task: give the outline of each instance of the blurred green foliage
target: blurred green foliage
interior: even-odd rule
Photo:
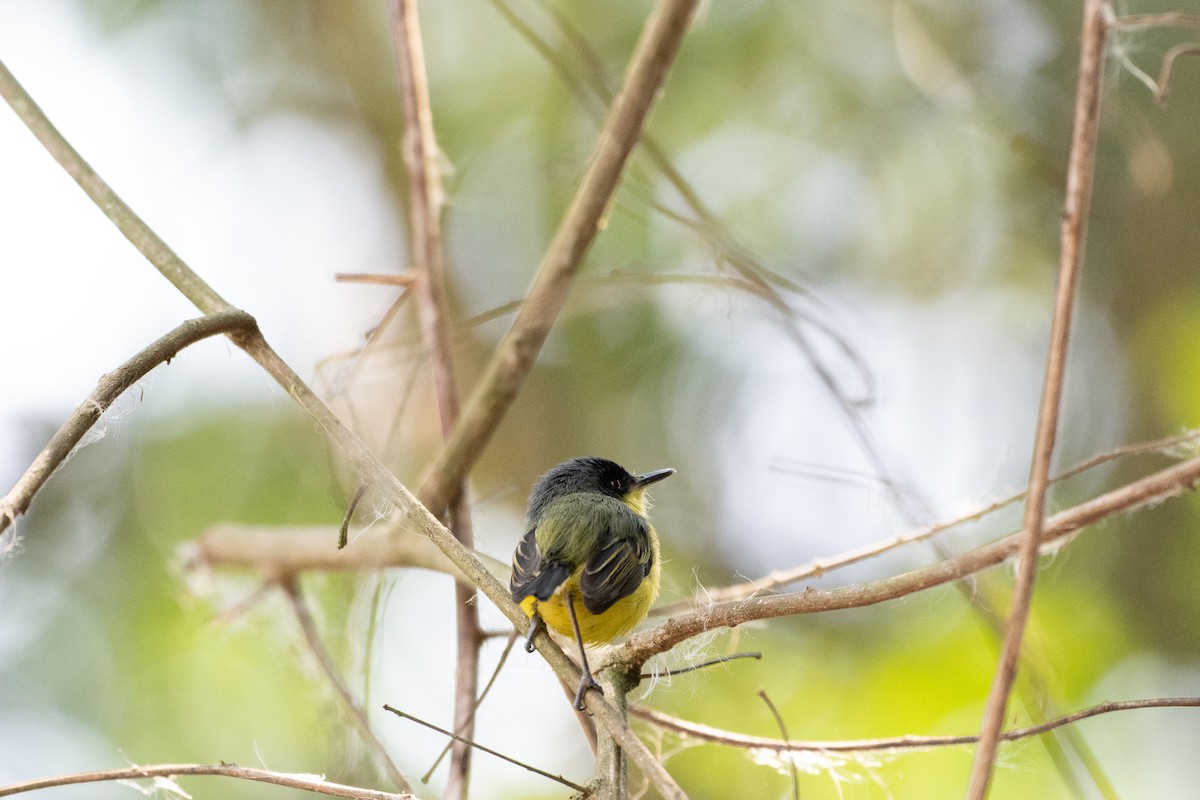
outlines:
[[[476,497],[518,518],[524,489],[549,464],[586,452],[615,456],[639,468],[680,467],[655,514],[668,546],[667,601],[738,579],[752,550],[800,547],[810,558],[843,550],[843,524],[800,508],[793,528],[770,541],[756,520],[723,527],[740,417],[758,412],[738,394],[749,351],[793,374],[802,362],[790,345],[712,352],[742,336],[764,308],[732,291],[599,282],[609,274],[740,274],[715,244],[725,235],[780,277],[772,283],[810,333],[824,325],[859,342],[880,322],[873,306],[846,308],[856,298],[912,303],[952,293],[1024,292],[1049,303],[1074,84],[1078,3],[816,3],[708,2],[648,129],[723,229],[700,217],[644,151],[636,156],[571,305],[474,476]],[[215,612],[252,596],[254,577],[216,575],[199,600],[187,591],[177,550],[218,521],[337,526],[349,487],[316,430],[291,409],[255,407],[128,424],[129,437],[85,448],[47,488],[22,526],[26,542],[3,576],[39,600],[20,651],[0,663],[0,708],[49,709],[76,719],[136,763],[224,760],[383,785],[304,655],[286,606],[273,594],[218,623]],[[447,161],[449,282],[459,319],[519,298],[575,184],[596,128],[594,84],[614,87],[649,4],[513,2],[558,60],[548,63],[492,4],[443,2],[422,5],[437,132]],[[1072,373],[1072,392],[1107,408],[1115,422],[1067,414],[1063,447],[1075,453],[1176,432],[1200,419],[1200,317],[1196,276],[1200,90],[1185,65],[1165,109],[1113,62],[1107,85],[1082,307],[1117,344],[1096,373]],[[761,649],[765,657],[676,678],[640,701],[690,720],[757,735],[781,735],[756,691],[767,691],[797,740],[975,732],[995,664],[996,636],[955,588],[940,588],[886,607],[782,621],[716,638],[709,648]],[[287,113],[357,127],[373,141],[399,208],[407,202],[385,3],[86,1],[77,6],[117,47],[138,31],[168,40],[173,59],[211,80],[226,113],[244,127]],[[1087,705],[1123,661],[1147,655],[1195,675],[1200,504],[1191,497],[1103,525],[1048,561],[1037,590],[1030,641],[1061,712]],[[971,765],[968,747],[801,763],[803,798],[956,797]],[[713,745],[692,745],[643,726],[692,798],[790,797],[788,764]],[[1072,798],[1077,790],[1036,739],[1005,747],[993,798]],[[332,650],[346,668],[359,667],[367,643],[344,636],[360,587],[352,576],[314,576],[305,583],[319,602]],[[379,447],[409,482],[433,448],[434,428],[419,397],[399,433]],[[468,385],[505,327],[507,319],[461,330],[460,375]],[[1101,734],[1102,761],[1124,798],[1153,797],[1132,765]],[[1177,32],[1122,33],[1121,44],[1149,73]],[[386,339],[402,389],[412,363],[412,320],[401,319]],[[998,474],[1028,451],[999,432],[976,459]],[[1055,496],[1062,505],[1142,473],[1126,464]],[[918,549],[855,573],[853,581],[899,571],[927,558]],[[504,559],[518,531],[482,525],[483,547]],[[1004,608],[1010,576],[1003,569],[980,578],[981,593]],[[1017,319],[1004,334],[1036,364],[1042,346]],[[814,335],[816,356],[849,382],[846,355]],[[849,439],[803,458],[837,465],[857,446]],[[283,790],[240,784],[210,796],[280,797]],[[796,401],[797,418],[832,400],[820,389]],[[557,14],[587,39],[593,56],[553,23]],[[1195,763],[1169,763],[1181,786],[1196,778]],[[999,525],[950,541],[957,548],[1005,530]],[[1033,702],[1013,704],[1016,724],[1031,722]],[[936,411],[910,423],[940,436]],[[787,494],[791,485],[759,479],[763,493]],[[546,724],[577,737],[565,712]],[[1122,730],[1115,715],[1085,730]],[[535,722],[510,720],[514,740]],[[585,779],[591,766],[573,763],[570,778]],[[423,771],[416,758],[401,754],[406,771]],[[528,793],[563,795],[534,782]],[[1006,406],[998,417],[1033,414]]]

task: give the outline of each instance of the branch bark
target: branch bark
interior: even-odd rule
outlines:
[[[774,595],[718,604],[669,619],[663,624],[635,635],[623,645],[612,649],[598,671],[608,664],[639,667],[653,656],[666,651],[688,638],[718,627],[735,627],[748,621],[874,605],[947,583],[1001,563],[1016,554],[1026,531],[1019,531],[999,540],[967,552],[906,573],[869,583],[822,590],[808,588],[801,592]],[[1088,526],[1117,514],[1153,504],[1191,489],[1200,481],[1200,458],[1193,458],[1102,495],[1047,519],[1042,529],[1041,546],[1046,547]]]
[[[27,511],[34,497],[92,427],[117,398],[162,362],[168,363],[184,348],[209,336],[256,330],[257,323],[250,315],[238,310],[229,309],[184,322],[145,348],[111,372],[102,376],[96,388],[75,410],[57,431],[8,493],[0,502],[0,535]]]
[[[395,0],[392,12],[393,33],[404,123],[403,153],[409,180],[410,195],[409,208],[412,267],[416,279],[414,287],[423,341],[428,350],[443,437],[448,436],[459,419],[459,403],[450,333],[447,321],[442,238],[440,221],[443,197],[421,33],[416,0]],[[456,657],[454,713],[454,732],[466,740],[474,739],[474,712],[479,670],[479,652],[483,639],[479,626],[475,588],[458,582],[454,587],[456,630]],[[450,507],[449,528],[466,549],[474,546],[473,523],[466,490],[466,470],[453,485],[448,499]],[[467,796],[472,749],[460,739],[454,739],[445,794],[447,800],[463,800]],[[422,495],[420,500],[436,514],[441,514],[441,507]]]
[[[1085,7],[1074,123],[1066,186],[1066,208],[1062,219],[1059,275],[1042,396],[1040,404],[1013,601],[1004,636],[1001,655],[987,701],[967,792],[970,800],[982,800],[987,796],[1009,696],[1015,680],[1022,642],[1032,602],[1053,450],[1055,445],[1075,294],[1084,251],[1087,215],[1090,203],[1098,125],[1101,73],[1107,38],[1106,6],[1104,0],[1087,0]]]

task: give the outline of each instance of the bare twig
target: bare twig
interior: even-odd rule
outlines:
[[[361,571],[395,567],[414,567],[447,574],[461,582],[471,583],[465,574],[428,538],[409,532],[380,533],[373,527],[356,534],[349,547],[342,550],[335,549],[332,526],[285,527],[222,523],[209,529],[184,548],[185,560],[193,567],[215,566],[254,569],[271,578],[308,571]],[[471,552],[497,580],[506,580],[511,569],[509,564],[477,551]]]
[[[574,277],[600,226],[603,215],[617,187],[623,167],[640,134],[654,100],[660,90],[684,36],[698,0],[660,0],[647,21],[625,73],[624,82],[599,133],[587,169],[538,270],[528,296],[509,331],[485,369],[458,425],[424,478],[421,493],[436,508],[452,495],[459,478],[475,462],[518,392],[568,295]]]
[[[403,150],[410,191],[409,213],[415,293],[424,344],[431,356],[430,363],[443,437],[449,436],[459,419],[459,402],[446,308],[443,268],[443,248],[440,221],[443,197],[422,40],[416,0],[393,0],[392,23],[404,126]],[[474,586],[454,585],[456,627],[455,728],[468,740],[473,736],[481,641]],[[449,527],[465,548],[473,548],[473,523],[465,486],[467,471],[462,472],[446,497],[433,499],[421,492],[420,499],[436,515],[442,514],[442,501],[450,505]],[[469,783],[471,749],[456,739],[452,749],[450,771],[445,792],[447,800],[465,800]]]
[[[242,311],[226,309],[200,318],[186,321],[145,348],[111,372],[102,376],[96,388],[75,410],[57,431],[8,493],[0,501],[0,534],[26,512],[35,495],[115,400],[160,363],[170,362],[184,347],[214,335],[257,330],[254,318]]]
[[[678,718],[653,709],[630,705],[628,711],[632,716],[695,739],[733,747],[781,752],[800,751],[844,753],[912,750],[975,744],[979,741],[978,735],[936,736],[907,735],[899,737],[853,740],[802,741],[753,736],[724,730]],[[1115,712],[1152,708],[1200,707],[1200,697],[1178,697],[1106,702],[1030,726],[1008,730],[1001,734],[1002,741],[1012,741],[1038,735],[1093,717]]]
[[[757,694],[767,706],[773,717],[786,745],[788,750],[790,750],[791,739],[782,716],[775,705],[770,699],[764,690],[759,690]],[[789,764],[791,768],[793,795],[795,800],[800,800],[800,796],[798,775],[796,765],[794,759],[789,759]]]
[[[415,281],[415,276],[410,273],[336,273],[334,277],[337,282],[359,283],[406,287],[411,287]]]
[[[658,672],[650,673],[641,673],[640,679],[654,679],[662,676],[673,677],[731,661],[745,659],[762,660],[762,652],[743,652],[709,659],[702,662],[685,667],[672,669],[665,668]]]
[[[1109,23],[1110,27],[1120,29],[1131,29],[1151,27],[1174,27],[1189,28],[1200,30],[1200,15],[1177,12],[1166,12],[1162,13],[1149,13],[1128,15],[1112,19]]]
[[[365,709],[358,703],[343,679],[322,640],[315,621],[305,602],[298,582],[294,576],[290,576],[281,583],[282,588],[304,637],[309,650],[314,657],[328,682],[333,687],[343,706],[350,716],[362,739],[373,752],[377,761],[381,765],[399,791],[411,793],[412,788],[389,755],[386,747],[371,728]]]
[[[131,767],[100,771],[78,773],[18,783],[0,787],[0,797],[53,787],[88,783],[162,778],[168,779],[180,776],[219,776],[273,784],[331,796],[353,798],[357,800],[417,800],[411,793],[399,794],[328,782],[316,776],[276,772],[222,763],[209,765],[195,764],[173,764]]]
[[[1104,0],[1089,0],[1085,5],[1073,135],[1068,167],[1065,211],[1062,219],[1060,268],[1043,389],[1039,412],[1014,595],[997,670],[984,713],[979,744],[972,768],[967,796],[972,800],[983,800],[987,794],[1004,717],[1016,672],[1033,594],[1051,464],[1058,423],[1076,285],[1083,258],[1087,214],[1090,203],[1098,125],[1102,66],[1107,38],[1106,7]]]
[[[757,579],[724,587],[708,588],[699,591],[693,598],[653,609],[651,615],[660,617],[682,612],[703,605],[745,598],[811,577],[819,577],[837,569],[869,559],[908,544],[923,541],[954,527],[978,520],[1025,497],[1028,491],[1022,490],[957,518],[913,531],[909,531],[828,557],[818,559],[784,570],[777,570]],[[1126,456],[1154,453],[1164,453],[1200,439],[1200,430],[1190,430],[1178,435],[1140,443],[1118,447],[1094,456],[1053,477],[1050,482],[1055,483],[1075,477],[1098,466]]]
[[[411,530],[429,538],[458,569],[487,596],[518,630],[525,630],[529,619],[512,601],[505,586],[429,512],[353,432],[348,429],[263,338],[257,330],[231,335],[231,339],[276,380],[292,399],[308,413],[380,494],[398,507]],[[127,206],[70,146],[6,68],[0,62],[0,93],[46,148],[146,258],[192,302],[205,311],[231,310],[227,303],[193,271]],[[673,800],[686,797],[672,777],[629,728],[620,712],[596,693],[589,693],[586,706],[629,754],[664,797]],[[579,670],[549,637],[543,634],[536,639],[539,651],[562,681],[579,682]]]
[[[439,733],[465,745],[489,754],[534,773],[569,787],[585,795],[589,794],[587,789],[564,778],[542,770],[494,750],[393,707],[385,703],[383,708],[401,718],[409,720]]]
[[[472,710],[472,717],[489,693],[497,680],[513,648],[519,637],[515,631],[510,630],[499,634],[507,637],[507,642],[488,681],[474,702]],[[441,761],[450,750],[454,740],[451,740],[438,756],[421,778],[421,783],[427,783]],[[490,638],[488,634],[480,631],[484,639]],[[462,735],[463,731],[459,730],[457,734]]]
[[[609,651],[605,664],[637,665],[691,637],[719,627],[733,627],[754,620],[868,606],[905,596],[953,581],[996,565],[1014,556],[1025,533],[1019,531],[992,543],[909,572],[872,582],[829,589],[807,588],[801,592],[773,595],[717,604],[671,618],[658,626],[634,635],[629,641]],[[1200,461],[1198,457],[1160,471],[1050,517],[1043,526],[1041,546],[1054,546],[1057,541],[1101,520],[1158,502],[1192,489],[1200,480]]]
[[[1200,45],[1192,43],[1183,43],[1170,48],[1164,55],[1161,66],[1160,75],[1155,88],[1155,98],[1157,102],[1164,103],[1170,87],[1170,83],[1173,72],[1174,65],[1177,59],[1183,56],[1195,56],[1200,55]]]
[[[368,487],[365,482],[360,482],[346,509],[342,522],[339,527],[337,544],[338,550],[342,550],[347,546],[349,537],[349,529],[355,512]]]

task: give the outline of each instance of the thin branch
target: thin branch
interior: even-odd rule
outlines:
[[[709,659],[697,664],[675,669],[665,668],[659,672],[639,674],[641,679],[653,679],[665,676],[672,677],[703,669],[712,666],[736,660],[745,659],[762,660],[762,652],[743,652]]]
[[[410,188],[409,210],[413,268],[416,279],[414,286],[423,341],[431,357],[430,363],[443,438],[449,436],[459,419],[459,402],[446,308],[441,221],[443,196],[420,26],[416,0],[394,0],[392,7],[392,27],[404,125],[403,152]],[[479,655],[482,642],[474,587],[454,585],[456,629],[455,727],[467,740],[473,736],[475,703],[479,674]],[[418,496],[435,515],[442,514],[442,499],[450,505],[449,528],[466,549],[474,547],[473,523],[465,485],[467,471],[462,472],[448,495],[435,501],[422,492]],[[444,795],[450,800],[465,800],[469,784],[471,749],[456,740],[452,749],[450,771]]]
[[[227,309],[199,318],[186,321],[142,350],[111,372],[102,376],[96,388],[75,410],[57,431],[8,493],[0,501],[0,534],[27,511],[34,497],[58,467],[66,460],[86,434],[117,398],[161,363],[169,363],[182,349],[203,339],[216,335],[257,330],[254,318],[242,311]]]
[[[587,169],[538,270],[527,299],[479,381],[458,425],[424,478],[421,493],[435,509],[453,494],[453,486],[477,459],[516,396],[569,293],[574,278],[585,255],[602,224],[602,218],[614,194],[624,166],[639,137],[653,102],[659,93],[691,19],[698,0],[659,0],[649,17],[625,73],[624,82],[599,133]]]
[[[456,741],[489,754],[534,773],[569,787],[585,795],[591,794],[587,788],[518,760],[447,730],[384,703],[383,708],[401,718],[409,720],[435,731]]]
[[[803,591],[721,603],[671,618],[658,626],[634,635],[624,644],[610,649],[604,664],[637,665],[693,636],[721,627],[732,627],[756,620],[869,606],[939,586],[999,564],[1017,554],[1019,542],[1026,536],[1025,531],[1018,531],[994,542],[906,573],[863,584],[826,589],[807,588]],[[1114,515],[1154,504],[1192,489],[1200,480],[1200,456],[1152,474],[1048,518],[1042,528],[1041,547],[1056,546],[1059,540]]]
[[[281,357],[275,352],[257,330],[233,334],[230,339],[271,375],[297,404],[307,412],[367,480],[406,517],[406,529],[429,538],[458,569],[487,596],[518,630],[525,630],[529,619],[512,600],[505,586],[433,516],[351,430],[334,414]],[[159,271],[166,275],[192,302],[205,310],[229,310],[227,305],[205,282],[168,248],[130,208],[122,202],[57,131],[7,69],[0,62],[0,93],[53,155]],[[608,730],[667,800],[678,800],[686,797],[672,777],[630,729],[622,716],[606,699],[589,692],[587,708]],[[579,682],[579,670],[551,639],[543,634],[536,639],[539,651],[562,681]]]
[[[349,714],[361,738],[374,753],[376,758],[400,792],[412,793],[412,788],[389,755],[386,747],[371,728],[365,709],[358,703],[343,679],[322,640],[315,621],[305,602],[298,582],[294,576],[290,576],[280,584],[283,590],[303,635],[310,652],[315,658],[326,679],[334,689],[344,708]]]
[[[1200,45],[1192,43],[1183,43],[1175,46],[1168,50],[1164,56],[1155,90],[1155,98],[1157,102],[1164,103],[1170,87],[1170,83],[1173,72],[1174,65],[1177,59],[1183,56],[1195,56],[1200,55]]]
[[[184,560],[193,568],[222,566],[255,570],[270,578],[310,571],[367,571],[392,567],[413,567],[447,574],[458,581],[473,585],[468,577],[428,538],[406,530],[382,532],[383,524],[356,533],[347,549],[337,550],[332,526],[262,526],[220,522],[183,547]],[[511,569],[509,564],[482,552],[470,551],[497,580],[506,580]]]
[[[316,776],[276,772],[222,763],[209,765],[195,764],[174,764],[130,767],[101,771],[85,772],[23,782],[0,787],[0,797],[54,787],[87,783],[134,780],[197,775],[219,776],[273,784],[331,796],[353,798],[357,800],[416,800],[413,794],[405,793],[399,794],[328,782]]]
[[[1163,13],[1150,13],[1129,15],[1115,18],[1109,21],[1110,27],[1118,29],[1131,29],[1151,27],[1179,27],[1200,30],[1200,15],[1177,12],[1165,12]]]
[[[478,709],[493,687],[509,657],[513,648],[519,637],[513,629],[499,634],[507,637],[507,642],[488,681],[475,700],[472,710],[472,720]],[[454,740],[451,740],[441,752],[426,772],[421,778],[421,783],[427,783],[433,773],[446,755],[450,750]],[[490,635],[480,631],[485,641]],[[464,735],[464,731],[460,730],[456,734]]]
[[[802,741],[753,736],[724,730],[678,718],[650,708],[629,706],[629,715],[698,740],[739,748],[785,752],[809,751],[813,752],[846,753],[911,750],[976,744],[979,740],[978,735],[938,736],[907,735],[899,737],[853,740]],[[1002,741],[1013,741],[1038,735],[1093,717],[1115,712],[1152,708],[1200,707],[1200,697],[1180,697],[1106,702],[1027,727],[1011,729],[1001,734]]]
[[[234,308],[186,265],[163,240],[140,219],[60,134],[4,64],[0,61],[0,94],[55,160],[77,183],[95,204],[154,267],[190,301],[206,315]]]
[[[790,751],[791,740],[782,716],[775,705],[764,690],[759,690],[757,694],[767,706],[770,711],[783,738],[783,741]],[[794,759],[788,759],[791,770],[792,783],[794,800],[800,800],[798,773]]]
[[[336,282],[358,283],[406,287],[411,287],[416,280],[414,274],[408,273],[336,273],[334,277]]]
[[[365,482],[360,482],[348,505],[342,521],[339,527],[337,545],[338,550],[342,550],[347,546],[349,538],[349,529],[355,512],[368,487]]]
[[[947,530],[985,517],[1024,498],[1028,491],[1022,490],[954,519],[913,531],[909,531],[828,557],[820,558],[786,570],[776,570],[760,578],[724,587],[702,589],[691,599],[652,609],[652,616],[667,616],[708,604],[742,599],[811,577],[820,577],[830,572],[880,555],[905,545],[926,540]],[[1052,484],[1070,479],[1099,466],[1126,456],[1166,452],[1200,439],[1200,430],[1191,430],[1177,435],[1115,448],[1096,455],[1053,477]]]
[[[1032,602],[1052,458],[1056,438],[1075,294],[1083,258],[1087,217],[1092,188],[1098,125],[1102,67],[1107,38],[1106,6],[1104,0],[1088,0],[1085,6],[1073,133],[1068,166],[1065,210],[1062,221],[1060,267],[1047,362],[1037,426],[1014,595],[1003,642],[1002,651],[984,713],[980,740],[972,768],[967,796],[972,800],[984,800],[987,794],[1009,697],[1016,675],[1022,642]]]

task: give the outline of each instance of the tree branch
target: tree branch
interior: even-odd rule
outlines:
[[[0,503],[0,534],[27,511],[34,497],[54,472],[69,456],[84,436],[116,399],[159,364],[170,361],[184,348],[201,340],[215,335],[257,330],[254,318],[242,311],[227,309],[197,319],[187,320],[145,348],[111,372],[102,376],[96,388],[71,414]]]
[[[637,140],[684,36],[698,0],[660,0],[647,21],[625,73],[624,81],[599,133],[586,170],[571,203],[543,259],[527,297],[511,327],[481,377],[455,430],[425,475],[420,493],[435,508],[445,506],[460,478],[477,459],[519,391],[566,298],[584,256],[602,225],[603,215],[617,187],[623,167]]]
[[[174,777],[186,775],[211,775],[273,784],[331,796],[353,798],[357,800],[416,800],[414,795],[407,793],[398,794],[328,782],[318,777],[269,771],[222,763],[213,765],[189,764],[173,764],[123,768],[110,770],[78,773],[18,783],[0,787],[0,797],[53,787],[88,783]]]
[[[446,308],[442,238],[440,221],[443,197],[420,27],[416,0],[395,0],[392,7],[392,23],[404,126],[403,151],[410,188],[409,210],[415,295],[424,345],[428,349],[443,438],[449,435],[459,419],[459,402]],[[454,589],[456,629],[456,660],[454,706],[454,728],[466,741],[474,737],[474,712],[479,670],[479,653],[483,638],[480,632],[474,587],[456,583]],[[450,504],[449,528],[466,549],[474,547],[473,523],[465,485],[467,471],[462,472],[446,499]],[[464,800],[467,794],[472,749],[456,738],[452,746],[450,768],[445,793],[448,800]],[[441,514],[441,507],[424,494],[419,497],[434,514]]]
[[[256,330],[234,334],[230,338],[266,371],[308,413],[369,482],[407,517],[408,528],[429,538],[465,576],[480,589],[519,630],[527,629],[528,618],[512,601],[507,590],[413,495],[348,427],[329,409]],[[204,310],[230,310],[227,304],[151,230],[99,177],[57,131],[7,69],[0,62],[0,93],[52,154],[102,208],[136,247],[194,303]],[[666,800],[678,800],[686,796],[668,772],[629,729],[623,717],[603,698],[588,692],[587,707],[637,763]],[[544,632],[536,640],[539,651],[562,680],[578,683],[579,670]]]
[[[322,672],[335,691],[343,706],[350,716],[361,738],[374,754],[377,760],[399,791],[409,793],[413,792],[411,786],[395,764],[383,743],[371,728],[366,711],[356,700],[339,673],[336,665],[323,643],[315,621],[305,601],[297,579],[291,575],[280,583],[299,626],[309,650],[316,660]]]
[[[995,676],[987,701],[967,794],[969,800],[984,800],[988,792],[1008,700],[1016,675],[1022,642],[1032,602],[1051,463],[1056,438],[1076,287],[1083,258],[1088,207],[1090,203],[1098,126],[1101,73],[1107,38],[1106,6],[1104,0],[1087,0],[1085,5],[1074,126],[1068,167],[1065,211],[1062,219],[1060,268],[1045,375],[1037,425],[1014,595]]]
[[[669,619],[663,624],[635,635],[625,644],[612,649],[599,670],[610,664],[639,666],[653,656],[666,651],[685,640],[714,628],[733,627],[754,620],[868,606],[895,599],[947,583],[1001,563],[1017,553],[1019,543],[1027,534],[1019,531],[992,543],[909,572],[869,583],[822,590],[807,588],[801,592],[773,595],[717,604]],[[1048,518],[1042,529],[1041,546],[1046,547],[1088,526],[1117,514],[1153,504],[1191,489],[1200,481],[1200,456],[1152,474]]]
[[[942,736],[907,736],[874,739],[806,741],[753,736],[724,730],[678,718],[653,709],[631,705],[628,712],[632,716],[695,739],[733,747],[781,752],[809,751],[831,753],[846,753],[909,750],[974,744],[979,741],[978,735]],[[1012,741],[1037,735],[1093,717],[1115,712],[1149,708],[1200,707],[1200,697],[1180,697],[1106,702],[1049,720],[1036,725],[1008,730],[1001,734],[1002,741]]]

